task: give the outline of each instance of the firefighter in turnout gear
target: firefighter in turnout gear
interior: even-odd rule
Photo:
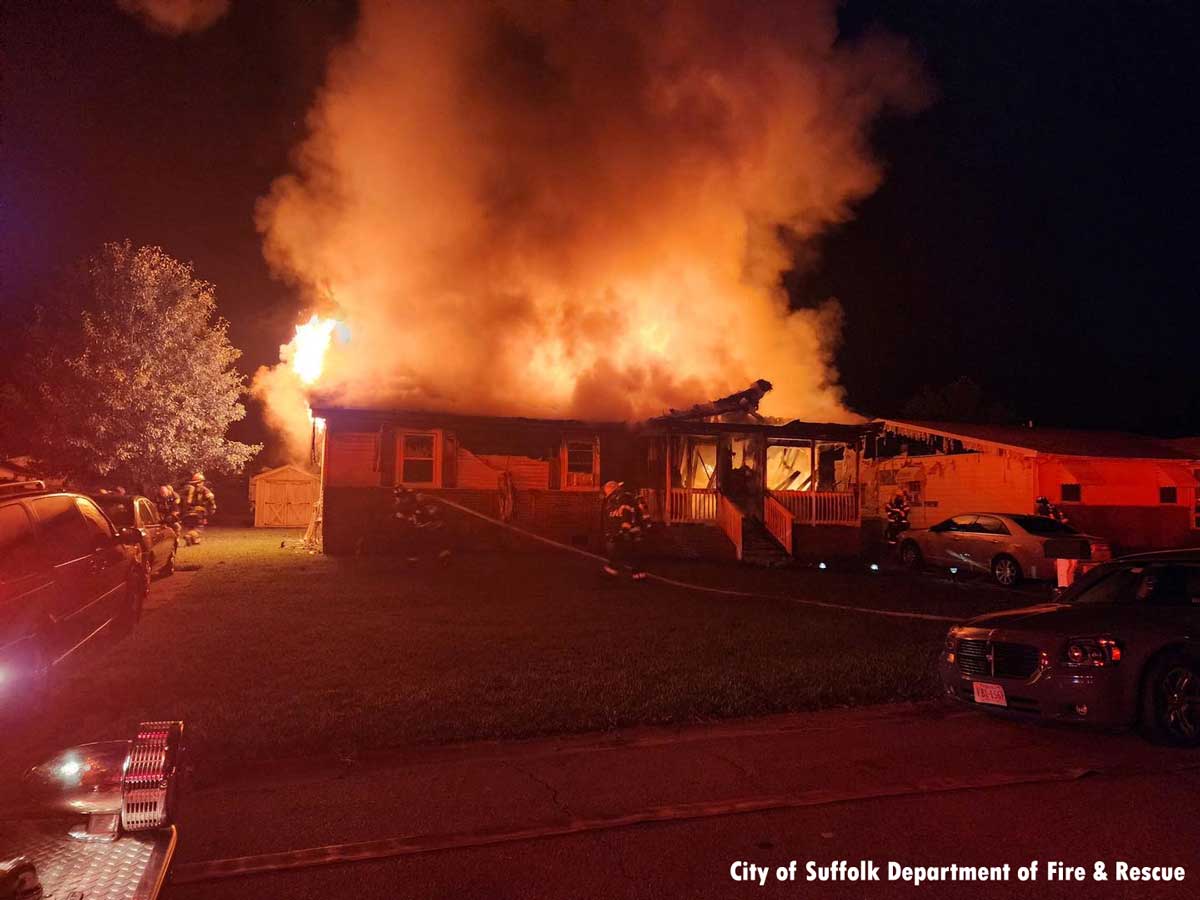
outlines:
[[[1064,590],[1073,583],[1078,573],[1079,560],[1059,558],[1055,560],[1058,592]],[[1051,518],[1064,525],[1070,521],[1061,508],[1054,504],[1045,496],[1038,496],[1035,501],[1035,515]]]
[[[209,517],[216,513],[215,495],[205,482],[204,474],[196,472],[184,488],[182,502],[183,525],[187,529],[183,535],[186,543],[190,545],[199,544],[201,537],[201,530],[207,523]]]
[[[439,546],[435,556],[437,562],[448,565],[451,554],[445,543],[445,522],[442,517],[439,505],[405,486],[400,486],[394,489],[393,516],[408,563],[413,564],[419,563],[422,550],[432,554],[434,546]]]
[[[181,533],[180,519],[181,499],[171,484],[164,484],[159,486],[155,502],[161,521],[173,528],[177,536]]]
[[[898,489],[885,508],[885,513],[887,521],[885,532],[887,543],[896,544],[901,533],[909,528],[909,517],[911,506],[906,492],[902,489]]]
[[[602,570],[607,574],[615,577],[620,575],[622,569],[630,569],[632,580],[643,581],[648,575],[640,566],[640,545],[644,530],[649,527],[647,512],[644,502],[638,493],[619,482],[609,481],[604,486],[604,512],[605,534],[609,560]]]

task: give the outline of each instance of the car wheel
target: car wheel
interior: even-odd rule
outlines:
[[[1019,585],[1023,577],[1022,569],[1016,559],[1007,555],[1000,555],[993,560],[991,570],[993,578],[996,583],[1004,587],[1015,587]]]
[[[923,561],[923,557],[920,549],[916,542],[912,540],[906,540],[901,544],[900,551],[900,559],[902,564],[907,568],[914,570],[918,570],[922,567]]]
[[[1144,679],[1142,701],[1142,723],[1149,736],[1159,742],[1191,747],[1200,746],[1200,660],[1183,652],[1168,652],[1152,663]]]

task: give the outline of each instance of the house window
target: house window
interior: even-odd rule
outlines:
[[[562,484],[565,489],[594,489],[597,481],[597,456],[595,440],[567,440],[564,446],[564,476]]]
[[[1177,487],[1173,486],[1160,486],[1159,491],[1159,500],[1160,504],[1176,504],[1178,501],[1178,494]]]
[[[397,463],[401,483],[408,485],[434,485],[436,481],[436,435],[431,433],[402,433],[398,442],[398,458]]]
[[[1064,484],[1060,484],[1060,498],[1061,502],[1082,502],[1081,497],[1081,486],[1078,484]]]

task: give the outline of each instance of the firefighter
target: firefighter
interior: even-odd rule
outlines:
[[[640,563],[640,544],[644,531],[648,526],[648,517],[644,502],[640,495],[620,482],[608,481],[603,490],[605,501],[604,510],[605,532],[608,554],[608,561],[603,568],[604,573],[614,577],[619,576],[623,568],[629,568],[633,581],[643,581],[647,576]]]
[[[1047,496],[1038,496],[1035,501],[1035,506],[1034,513],[1039,516],[1052,518],[1057,521],[1065,524],[1068,520],[1060,508],[1048,500]]]
[[[441,516],[439,505],[405,486],[400,486],[394,489],[393,517],[398,527],[402,543],[410,554],[406,560],[411,564],[419,563],[421,549],[430,549],[435,545],[441,544],[435,559],[443,565],[448,565],[451,553],[445,546],[445,523]]]
[[[1057,591],[1061,591],[1073,584],[1078,572],[1079,561],[1075,559],[1056,558],[1055,562],[1056,566]],[[1068,523],[1068,518],[1063,511],[1045,496],[1038,496],[1035,501],[1035,515],[1052,519],[1064,525]]]
[[[201,542],[201,530],[207,523],[209,517],[216,513],[215,493],[207,486],[202,472],[196,472],[185,486],[182,501],[183,524],[187,529],[183,535],[186,543],[192,546]]]
[[[887,521],[886,532],[886,538],[889,545],[897,542],[899,535],[909,527],[909,515],[911,507],[907,494],[903,489],[897,489],[892,498],[885,507],[885,513]]]
[[[160,520],[171,527],[179,537],[181,532],[180,519],[181,499],[171,484],[163,484],[159,487],[155,501],[159,514]]]

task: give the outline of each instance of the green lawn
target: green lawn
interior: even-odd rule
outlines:
[[[9,734],[0,752],[0,769],[11,769],[66,743],[122,736],[141,718],[184,718],[202,758],[220,766],[242,760],[376,749],[402,744],[529,736],[651,723],[677,723],[933,696],[932,666],[947,626],[807,608],[781,600],[720,597],[658,585],[608,582],[592,561],[554,552],[505,553],[491,548],[459,555],[449,569],[414,568],[383,558],[337,560],[279,547],[291,532],[211,529],[203,545],[181,551],[180,564],[201,566],[153,586],[168,601],[150,610],[134,634],[71,663],[60,673],[45,715]],[[788,571],[761,575],[726,566],[671,564],[670,575],[822,599],[880,606],[919,605],[907,579]],[[967,615],[997,605],[997,595],[930,585],[928,603]]]

